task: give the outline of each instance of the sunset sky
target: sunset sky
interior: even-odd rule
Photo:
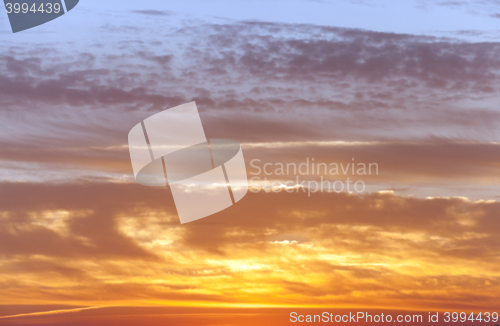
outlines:
[[[308,0],[208,0],[164,1],[83,0],[70,13],[41,26],[13,35],[6,13],[0,16],[0,325],[291,325],[287,316],[295,309],[327,311],[491,311],[500,311],[500,2],[495,0],[456,1]],[[364,181],[367,190],[361,193],[285,191],[249,192],[240,202],[224,211],[188,224],[180,224],[170,188],[141,186],[134,181],[126,136],[133,126],[157,112],[196,100],[207,138],[233,139],[242,145],[249,179],[257,175],[250,162],[296,164],[312,160],[329,164],[377,163],[379,174],[322,176],[332,181]],[[296,180],[296,175],[272,175],[270,181]],[[302,180],[320,180],[321,175],[300,176]]]

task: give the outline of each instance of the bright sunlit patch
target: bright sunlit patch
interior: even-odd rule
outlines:
[[[57,210],[46,210],[48,211],[30,212],[28,213],[31,223],[23,227],[27,228],[36,227],[41,227],[49,229],[63,236],[69,236],[68,221],[73,218],[78,218],[86,216],[92,214],[92,210],[75,211]]]
[[[284,241],[275,241],[271,242],[271,243],[283,245],[287,245],[294,244],[292,245],[298,244],[298,242],[293,240],[292,241],[286,240],[282,240]]]
[[[137,242],[139,245],[144,246],[151,250],[162,252],[169,249],[167,248],[176,241],[182,240],[183,231],[175,223],[178,219],[177,215],[173,215],[160,211],[138,211],[136,216],[122,216],[118,217],[118,229],[124,234]]]

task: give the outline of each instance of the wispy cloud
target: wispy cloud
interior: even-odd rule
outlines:
[[[173,15],[173,13],[169,11],[161,10],[134,10],[133,13],[145,15],[158,16],[169,16]]]

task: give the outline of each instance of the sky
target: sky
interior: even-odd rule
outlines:
[[[173,323],[180,325],[289,324],[290,311],[364,311],[407,312],[452,311],[481,312],[498,310],[500,288],[499,143],[500,1],[113,1],[82,0],[70,13],[41,26],[13,35],[6,15],[0,15],[0,325],[87,325],[111,325]],[[126,135],[135,124],[160,111],[195,100],[207,138],[233,139],[241,144],[249,178],[253,189],[240,202],[225,211],[181,226],[169,187],[144,187],[134,182]],[[378,173],[298,174],[276,172],[279,165],[313,162],[329,165],[376,164]],[[332,182],[360,181],[366,185],[364,191],[312,191],[306,182],[322,182],[324,177]],[[292,188],[261,188],[264,177],[275,183],[292,181]],[[271,174],[264,174],[264,164],[269,164]],[[307,186],[295,186],[298,177]]]

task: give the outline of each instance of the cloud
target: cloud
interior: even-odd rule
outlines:
[[[1,207],[6,211],[0,228],[1,240],[0,256],[31,255],[42,255],[54,257],[70,257],[74,256],[99,257],[119,257],[143,259],[155,259],[155,255],[135,245],[133,241],[119,233],[116,227],[114,208],[103,206],[99,204],[89,206],[90,197],[84,198],[79,196],[77,191],[62,195],[69,189],[64,190],[64,186],[53,188],[54,192],[42,190],[43,194],[34,194],[28,195],[25,191],[19,192],[9,186],[3,186],[1,191],[3,195]],[[63,234],[47,226],[47,221],[40,221],[32,214],[37,212],[50,218],[63,223],[69,234]],[[35,196],[37,200],[30,203],[25,200],[29,196]],[[49,208],[55,204],[58,208],[55,213]],[[68,217],[61,222],[61,216],[57,211]],[[81,191],[86,192],[85,187]],[[59,204],[54,203],[55,199]]]
[[[437,5],[441,6],[452,7],[459,7],[470,4],[466,1],[440,1],[442,2],[437,2]]]
[[[14,303],[23,301],[16,288],[29,289],[32,304],[42,300],[65,300],[70,304],[90,305],[139,300],[157,300],[193,302],[301,304],[306,297],[310,303],[330,305],[345,303],[369,305],[376,296],[378,304],[390,306],[396,300],[414,308],[435,307],[436,301],[445,304],[452,297],[458,307],[489,307],[496,295],[500,281],[495,260],[500,244],[496,236],[500,230],[498,219],[500,204],[496,202],[473,201],[457,198],[420,199],[399,197],[392,194],[372,194],[360,196],[330,193],[319,193],[309,197],[301,191],[294,193],[250,193],[237,205],[215,215],[187,225],[179,225],[169,190],[122,184],[49,185],[31,184],[1,184],[1,201],[2,213],[0,255],[2,259],[2,296],[9,296]],[[52,216],[63,217],[64,228],[55,228],[46,221]],[[462,268],[462,273],[450,275],[448,271]],[[247,288],[249,281],[255,292],[237,290]],[[51,292],[44,291],[44,287],[52,288]],[[16,277],[18,283],[8,283]]]
[[[138,14],[154,16],[171,16],[172,14],[172,12],[163,10],[134,10],[131,12]]]
[[[2,180],[41,180],[41,176],[53,181],[55,172],[66,175],[56,179],[105,178],[113,180],[130,178],[130,164],[126,146],[126,135],[133,125],[156,112],[193,100],[197,102],[208,138],[232,138],[244,143],[273,143],[278,142],[373,141],[381,143],[376,146],[345,148],[303,148],[292,154],[286,149],[269,150],[257,149],[248,151],[248,158],[296,161],[311,157],[328,161],[346,161],[353,157],[380,163],[388,173],[379,177],[385,182],[432,183],[436,178],[447,182],[484,183],[484,175],[496,175],[494,150],[500,135],[497,130],[499,115],[495,107],[498,100],[499,45],[495,43],[468,43],[450,39],[309,25],[248,22],[217,24],[199,22],[174,29],[170,28],[162,41],[140,36],[148,32],[140,30],[132,34],[118,31],[109,49],[89,50],[69,54],[64,50],[47,46],[37,49],[22,44],[3,49],[0,55],[0,109],[6,123],[0,132]],[[148,50],[148,45],[154,44],[154,50]],[[179,38],[190,41],[178,43]]]
[[[144,51],[144,44],[152,40],[121,40],[111,45],[122,55],[112,55],[97,52],[72,55],[53,49],[46,49],[57,62],[46,60],[48,54],[39,55],[29,49],[8,48],[0,58],[0,68],[5,72],[0,80],[3,110],[8,120],[19,124],[20,118],[43,120],[64,111],[64,117],[50,122],[60,128],[65,126],[88,133],[87,129],[98,130],[104,127],[97,123],[118,119],[128,126],[154,112],[193,100],[197,101],[202,112],[215,130],[226,121],[243,124],[241,137],[254,140],[259,134],[243,132],[257,128],[263,131],[260,138],[300,138],[357,140],[368,137],[378,139],[425,138],[430,134],[437,137],[479,140],[491,139],[488,129],[477,126],[486,123],[493,126],[499,118],[492,104],[498,97],[496,67],[500,67],[498,43],[463,43],[456,40],[328,27],[251,22],[220,25],[210,24],[187,26],[171,34],[159,44],[155,52]],[[126,130],[108,130],[116,123],[106,123],[106,139],[116,138]],[[170,46],[180,37],[192,40],[174,48]],[[29,114],[19,112],[18,107],[24,107]],[[384,122],[385,130],[376,127]],[[470,132],[461,134],[464,127]]]

